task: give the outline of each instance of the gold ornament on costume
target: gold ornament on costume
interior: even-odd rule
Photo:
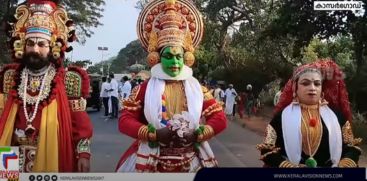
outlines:
[[[160,56],[158,52],[150,52],[148,55],[147,60],[150,67],[151,65],[151,67],[158,63],[160,59]]]
[[[199,44],[203,35],[203,23],[201,15],[192,2],[188,0],[151,0],[145,7],[140,14],[138,21],[138,35],[143,47],[149,52],[148,59],[149,66],[153,66],[159,62],[159,56],[157,57],[159,51],[163,48],[170,46],[182,47],[185,52],[184,58],[186,66],[191,66],[195,63],[195,58],[193,54],[195,49]]]
[[[23,53],[26,39],[33,37],[46,39],[50,41],[50,47],[54,58],[59,58],[62,51],[64,47],[66,48],[68,41],[71,41],[70,36],[74,30],[74,26],[72,26],[72,21],[68,17],[66,11],[61,7],[57,6],[54,2],[50,1],[40,0],[28,0],[26,5],[22,5],[17,8],[16,11],[15,17],[17,21],[15,24],[13,33],[12,34],[12,38],[16,38],[13,44],[13,47],[15,58],[20,59],[23,57]],[[62,45],[60,41],[64,43]]]

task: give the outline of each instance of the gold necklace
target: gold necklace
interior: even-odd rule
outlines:
[[[321,144],[321,137],[323,132],[322,125],[320,118],[317,119],[320,125],[320,131],[318,136],[320,136],[320,138],[316,138],[317,140],[317,145],[314,150],[313,152],[311,149],[311,141],[310,137],[311,131],[309,131],[309,127],[308,126],[305,122],[306,120],[302,114],[302,123],[304,126],[306,133],[307,147],[308,145],[309,158],[305,161],[305,165],[309,167],[313,168],[317,167],[317,162],[314,158],[314,156],[316,153],[318,149],[320,144]],[[310,119],[313,119],[311,118],[311,114],[308,108],[307,111],[309,115]]]

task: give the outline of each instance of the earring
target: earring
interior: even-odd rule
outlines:
[[[299,101],[295,92],[293,92],[293,103],[294,103],[298,104],[299,102]]]

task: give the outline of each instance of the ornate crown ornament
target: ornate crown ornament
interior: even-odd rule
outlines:
[[[203,24],[202,17],[200,13],[191,1],[187,0],[152,0],[143,9],[139,16],[137,27],[139,40],[140,40],[143,46],[149,53],[147,58],[149,66],[153,66],[158,63],[160,58],[159,51],[168,46],[177,46],[182,47],[185,51],[184,58],[186,66],[191,66],[195,63],[194,51],[201,41],[203,34]]]
[[[65,9],[57,5],[55,2],[47,0],[29,0],[24,4],[19,6],[16,10],[15,17],[17,21],[13,26],[13,30],[12,34],[14,55],[16,59],[21,59],[23,56],[24,48],[26,39],[31,38],[41,38],[46,39],[50,41],[50,45],[53,57],[56,59],[60,58],[60,53],[67,49],[67,42],[71,42],[75,40],[75,28],[72,21],[68,17]]]

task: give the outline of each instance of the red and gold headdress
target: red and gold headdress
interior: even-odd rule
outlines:
[[[176,46],[183,47],[185,52],[184,57],[185,63],[188,67],[194,65],[195,58],[193,54],[195,49],[199,44],[203,35],[203,24],[201,15],[191,1],[187,0],[151,0],[144,8],[140,14],[137,26],[138,36],[143,46],[149,53],[148,58],[148,62],[151,67],[158,63],[160,58],[159,51],[168,46]]]
[[[283,89],[279,102],[275,108],[275,113],[279,113],[281,111],[290,104],[292,103],[294,97],[296,80],[302,73],[309,71],[315,71],[320,72],[323,78],[322,90],[324,97],[323,97],[328,103],[329,107],[335,110],[343,112],[343,116],[350,121],[352,121],[352,114],[350,108],[350,104],[346,87],[344,80],[344,74],[338,65],[334,61],[327,59],[322,59],[315,62],[298,67],[294,72],[293,76],[287,83]]]
[[[50,41],[50,45],[53,56],[56,59],[60,58],[61,54],[67,49],[67,42],[71,42],[75,40],[75,31],[72,20],[69,19],[65,10],[65,9],[57,5],[54,1],[44,0],[29,0],[24,4],[19,6],[16,10],[15,18],[18,21],[13,24],[12,40],[12,44],[14,52],[15,58],[20,59],[22,58],[26,39],[31,38],[41,38],[46,39]]]

